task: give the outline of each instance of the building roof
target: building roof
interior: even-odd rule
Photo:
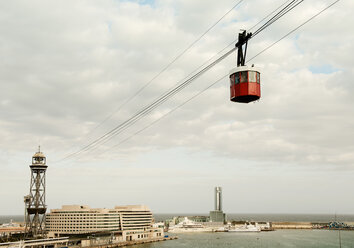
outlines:
[[[40,157],[45,158],[45,155],[41,152],[37,152],[32,156],[35,157]]]

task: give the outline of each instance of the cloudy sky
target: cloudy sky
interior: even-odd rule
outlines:
[[[262,98],[258,102],[247,104],[229,102],[229,83],[226,77],[185,105],[136,135],[131,136],[227,74],[236,64],[235,52],[178,94],[105,144],[66,160],[61,159],[77,151],[123,122],[182,80],[233,41],[241,29],[249,29],[286,0],[245,0],[232,11],[166,70],[141,91],[136,93],[236,4],[239,0],[160,0],[70,1],[0,1],[0,164],[0,215],[23,214],[23,196],[29,193],[31,157],[40,145],[47,158],[47,208],[58,208],[65,204],[85,204],[95,207],[110,207],[127,204],[146,204],[156,213],[206,213],[213,209],[213,187],[223,186],[224,210],[229,213],[339,213],[354,214],[354,97],[354,61],[352,52],[354,48],[353,17],[354,2],[343,0],[250,62],[258,67],[261,73]],[[250,41],[247,56],[251,58],[334,1],[332,0],[306,1]]]

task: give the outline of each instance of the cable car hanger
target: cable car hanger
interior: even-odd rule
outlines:
[[[242,30],[244,31],[238,35],[238,41],[235,45],[235,46],[238,50],[237,57],[237,66],[243,66],[245,65],[245,61],[247,49],[248,41],[252,36],[252,33],[250,33],[246,34],[246,30]],[[242,46],[245,45],[245,46],[244,55],[243,52]]]
[[[252,33],[248,33],[244,29],[238,36],[238,41],[235,45],[238,51],[237,54],[237,67],[230,71],[230,100],[234,102],[247,103],[258,100],[261,96],[260,89],[260,73],[253,66],[250,68],[245,65],[247,50],[248,40],[252,37]],[[243,50],[243,45],[245,47]]]

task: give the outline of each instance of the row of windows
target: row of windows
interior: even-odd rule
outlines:
[[[147,238],[149,236],[146,234],[142,234],[137,236],[139,237],[137,238]]]
[[[109,218],[54,218],[48,215],[46,219],[52,221],[71,222],[106,222],[115,221],[119,221],[120,219],[119,217]],[[152,218],[150,217],[123,217],[123,220],[133,220],[131,221],[138,220],[136,221],[143,220],[152,220]]]
[[[100,231],[98,230],[80,230],[76,229],[64,230],[55,229],[53,230],[49,230],[52,232],[70,233],[82,233],[91,232]],[[111,229],[111,231],[118,231],[121,229]]]
[[[152,219],[152,217],[150,216],[124,216],[121,218],[126,219]]]
[[[101,225],[97,224],[98,225],[94,224],[68,224],[52,223],[46,223],[47,226],[64,226],[62,227],[69,226],[67,227],[75,226],[79,227],[84,226],[82,227],[89,226],[93,226],[102,227],[109,226],[120,225],[120,223],[116,223],[102,224]]]
[[[80,213],[89,214],[104,214],[108,215],[114,213],[146,213],[150,214],[152,212],[148,211],[134,211],[136,210],[130,211],[114,210],[104,213],[103,213],[99,211],[88,210],[86,211],[78,211],[75,210],[71,211],[53,211],[53,213],[60,214],[69,214],[67,213],[74,214]]]
[[[259,72],[251,71],[244,71],[240,72],[237,72],[231,75],[230,78],[230,83],[231,85],[241,83],[248,83],[246,82],[254,83],[260,83],[260,74]]]
[[[142,213],[132,212],[126,213],[125,211],[124,213],[122,212],[117,213],[117,212],[113,214],[114,213],[104,214],[92,214],[88,213],[84,214],[79,214],[75,212],[70,213],[72,214],[64,213],[60,213],[54,212],[47,215],[60,216],[66,217],[79,216],[85,217],[89,216],[106,217],[118,216],[123,215],[127,216],[131,215],[142,216],[140,215],[148,216],[152,216],[152,214],[151,213],[143,212]]]
[[[86,214],[99,214],[99,212],[97,211],[54,211],[51,213],[58,214],[81,214],[79,213]]]
[[[120,217],[119,216],[110,218],[101,218],[93,217],[95,218],[89,217],[62,217],[50,216],[45,217],[48,219],[55,220],[109,220],[120,219]]]
[[[152,213],[150,212],[127,212],[119,211],[120,214],[127,215],[152,215]]]
[[[119,218],[102,219],[87,219],[71,218],[45,218],[51,221],[55,221],[70,222],[103,222],[118,221],[121,219]]]
[[[98,227],[109,227],[117,225],[121,225],[118,223],[101,224],[89,224],[91,223],[83,224],[74,223],[72,224],[54,223],[50,222],[46,222],[46,225],[50,227],[50,226],[73,227],[73,226],[78,227],[86,227],[84,226],[91,227],[95,226]],[[137,226],[146,225],[150,225],[150,222],[124,222],[123,225],[126,226]]]
[[[124,222],[121,224],[126,225],[140,225],[145,224],[149,224],[152,222]]]
[[[46,224],[53,224],[70,225],[76,224],[79,225],[86,225],[84,224],[91,225],[104,225],[114,223],[120,223],[120,221],[101,222],[83,222],[67,221],[69,222],[65,221],[52,221],[46,220]]]
[[[104,218],[108,217],[108,218],[116,216],[120,216],[120,214],[119,213],[109,214],[79,214],[75,213],[69,214],[63,214],[53,213],[49,213],[48,215],[64,217],[100,217]]]
[[[72,227],[62,227],[58,226],[48,227],[48,229],[53,230],[55,229],[66,230],[79,229],[77,230],[90,229],[105,229],[120,228],[120,226],[116,225],[112,226],[106,227],[74,227],[76,226]]]
[[[142,226],[150,225],[150,222],[147,222],[143,223],[123,223],[123,226],[139,226],[144,225]]]

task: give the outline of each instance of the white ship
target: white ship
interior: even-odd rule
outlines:
[[[14,223],[12,219],[11,218],[10,223],[5,223],[1,225],[0,224],[0,228],[8,228],[15,227],[19,227],[21,226],[17,223]]]
[[[198,223],[188,219],[186,216],[185,219],[181,222],[176,225],[172,226],[170,226],[168,232],[175,233],[194,232],[210,232],[211,230],[200,223]]]
[[[238,226],[233,229],[229,229],[229,232],[260,232],[261,230],[261,228],[259,226],[251,224],[247,224],[247,223],[241,226]]]

